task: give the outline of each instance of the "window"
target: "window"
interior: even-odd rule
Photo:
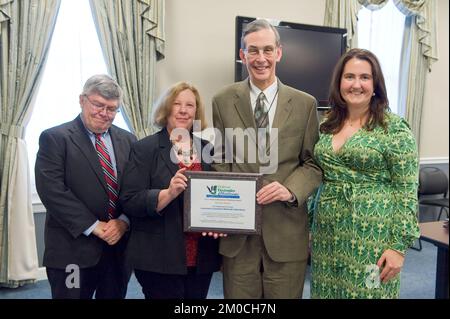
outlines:
[[[390,0],[384,7],[378,10],[374,11],[362,7],[358,14],[358,46],[371,51],[377,56],[380,62],[385,79],[389,102],[392,112],[404,117],[404,107],[400,106],[398,100],[399,96],[400,60],[403,40],[405,17],[397,8],[394,4],[392,0]]]
[[[62,0],[41,82],[36,95],[36,99],[30,121],[26,129],[25,139],[27,144],[31,177],[33,203],[40,202],[35,189],[34,166],[39,145],[38,141],[40,133],[45,129],[73,120],[80,112],[80,107],[78,99],[85,81],[92,75],[107,72],[100,45],[90,9],[89,0]],[[121,113],[117,113],[114,124],[129,131]]]

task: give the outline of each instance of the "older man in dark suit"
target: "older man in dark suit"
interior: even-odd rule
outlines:
[[[261,235],[230,235],[220,241],[220,252],[223,256],[224,272],[224,298],[301,298],[308,253],[308,228],[306,206],[306,201],[310,194],[319,186],[321,179],[321,172],[313,159],[313,149],[318,137],[318,122],[316,108],[316,101],[312,96],[282,84],[275,75],[276,64],[282,58],[282,48],[277,30],[265,20],[260,19],[249,23],[243,35],[240,56],[248,71],[250,78],[224,88],[213,99],[213,114],[214,126],[221,133],[215,147],[220,153],[215,157],[218,161],[213,167],[218,171],[264,173],[264,187],[256,194],[257,202],[263,206]],[[248,138],[247,143],[237,144],[236,134],[226,134],[226,128],[235,129],[235,133],[246,131]],[[250,153],[258,148],[258,156]],[[271,136],[270,143],[267,143],[267,135]]]
[[[112,125],[122,99],[122,91],[116,82],[107,75],[96,75],[88,79],[79,98],[82,113],[72,121],[46,130],[41,133],[35,169],[37,191],[47,211],[46,217],[44,263],[51,288],[53,298],[91,299],[95,293],[97,299],[119,299],[125,297],[130,272],[124,262],[123,254],[129,222],[117,204],[117,199],[121,175],[128,157],[131,145],[136,139],[132,134]]]

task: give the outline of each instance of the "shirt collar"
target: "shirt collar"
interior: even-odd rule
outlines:
[[[263,92],[267,101],[272,101],[274,98],[277,92],[278,88],[278,79],[276,79],[271,85],[264,90],[262,91],[249,80],[250,86],[250,90],[251,94],[255,97],[258,97],[261,91],[262,92]]]
[[[82,122],[85,129],[88,133],[90,136],[94,136],[97,134],[88,129],[84,122],[83,116],[80,113],[80,117]],[[109,129],[105,131],[106,132],[101,133],[101,137],[103,138],[107,136],[108,134],[109,136]]]

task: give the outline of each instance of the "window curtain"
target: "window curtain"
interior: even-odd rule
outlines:
[[[431,64],[437,60],[436,5],[436,0],[392,0],[397,8],[406,15],[405,30],[401,56],[400,77],[400,92],[399,105],[406,108],[404,114],[416,138],[417,144],[420,145],[420,129],[427,73],[431,71]],[[357,47],[356,37],[357,15],[361,5],[371,10],[377,10],[383,7],[388,0],[326,0],[324,25],[334,27],[347,28],[348,32],[347,44],[348,48]]]
[[[115,1],[105,0],[90,0],[94,20],[109,73],[115,78],[124,91],[124,103],[122,107],[124,119],[139,139],[152,134],[151,113],[155,90],[155,70],[157,61],[164,58],[164,0],[119,0]]]
[[[401,95],[399,105],[404,105],[405,109],[405,117],[411,127],[417,142],[420,146],[420,133],[422,113],[423,108],[427,75],[431,70],[431,64],[438,60],[437,43],[437,29],[436,25],[437,13],[436,0],[393,0],[399,10],[407,16],[405,26],[405,32],[402,50],[400,74],[401,75],[400,82],[403,86],[400,90]]]
[[[32,113],[33,99],[37,90],[54,28],[60,0],[0,0],[0,155],[0,286],[7,287],[17,287],[27,283],[34,282],[37,274],[38,264],[34,220],[31,201],[30,178],[26,145],[24,139],[24,130]]]
[[[326,0],[325,10],[324,25],[325,26],[344,28],[347,30],[347,48],[353,48],[358,47],[357,40],[357,16],[361,6],[356,0]]]

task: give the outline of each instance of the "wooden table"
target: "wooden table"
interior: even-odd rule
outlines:
[[[437,254],[436,276],[435,297],[437,299],[449,299],[449,276],[448,261],[449,233],[448,228],[443,227],[444,221],[439,221],[437,222],[433,222],[421,223],[419,224],[422,240],[432,243],[437,246],[438,251]]]

